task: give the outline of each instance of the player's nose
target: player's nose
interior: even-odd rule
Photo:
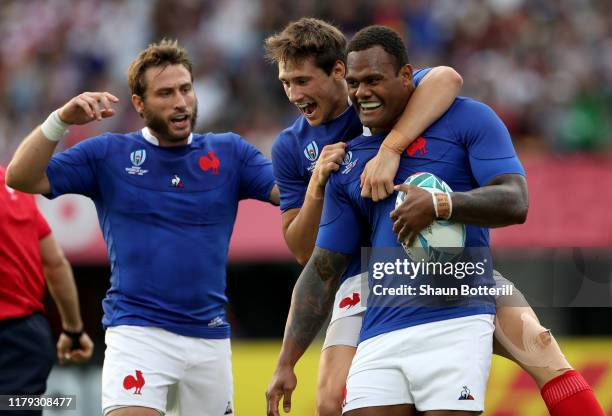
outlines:
[[[363,83],[359,83],[359,84],[355,93],[356,98],[359,99],[363,98],[367,98],[371,96],[371,92],[369,88]]]
[[[290,102],[294,104],[295,104],[303,100],[304,96],[303,92],[300,88],[296,86],[288,87],[287,94]]]

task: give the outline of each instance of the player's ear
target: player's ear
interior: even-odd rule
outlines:
[[[136,111],[141,117],[143,116],[144,106],[144,102],[142,97],[138,95],[134,94],[132,94],[131,99],[133,106]]]
[[[334,78],[338,80],[342,80],[345,78],[346,72],[346,67],[344,62],[340,60],[337,60],[334,65],[332,69],[332,74]]]
[[[410,64],[406,64],[400,68],[400,78],[401,76],[403,86],[406,87],[413,86],[412,66]]]

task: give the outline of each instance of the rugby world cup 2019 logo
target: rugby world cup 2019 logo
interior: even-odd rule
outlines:
[[[312,162],[316,161],[319,155],[319,150],[316,142],[313,140],[305,147],[304,152],[305,157]]]
[[[128,174],[133,175],[141,176],[147,173],[149,171],[140,167],[145,163],[146,157],[146,149],[140,149],[130,153],[130,159],[132,166],[125,169]]]
[[[145,162],[146,158],[146,150],[144,149],[140,149],[135,151],[130,154],[130,159],[133,165],[133,166],[138,167],[142,165]]]
[[[342,162],[342,166],[344,166],[344,168],[341,173],[343,174],[347,174],[354,168],[357,163],[358,159],[352,160],[353,155],[351,151],[348,151],[345,156]]]

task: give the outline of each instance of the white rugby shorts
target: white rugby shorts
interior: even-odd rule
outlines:
[[[493,327],[494,315],[484,314],[451,319],[418,325],[382,334],[360,343],[348,375],[343,412],[366,407],[414,404],[418,411],[443,410],[483,411],[485,391],[491,363]]]
[[[233,385],[231,363],[230,339],[206,339],[183,336],[155,327],[127,326],[108,327],[105,337],[106,349],[102,377],[102,407],[104,415],[115,409],[130,406],[138,406],[156,409],[160,414],[176,415],[233,416]]]

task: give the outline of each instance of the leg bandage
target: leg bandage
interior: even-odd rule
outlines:
[[[517,362],[525,366],[545,368],[555,371],[572,368],[564,356],[558,344],[549,329],[544,328],[538,321],[531,310],[524,307],[503,307],[495,319],[495,329],[494,336],[500,343]],[[517,329],[517,325],[522,326]]]

